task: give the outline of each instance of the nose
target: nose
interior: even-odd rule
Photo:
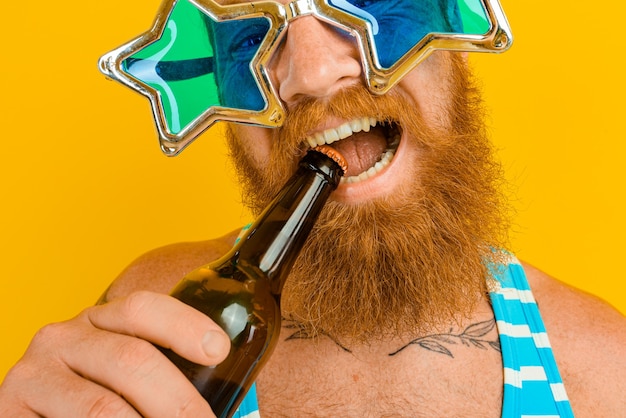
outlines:
[[[274,72],[280,98],[289,106],[303,97],[313,97],[318,98],[329,97],[339,90],[361,82],[362,69],[359,54],[354,40],[348,33],[323,22],[311,16],[307,16],[296,19],[289,24],[286,37],[277,55]]]

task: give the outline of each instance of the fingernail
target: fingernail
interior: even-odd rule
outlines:
[[[214,358],[225,358],[228,353],[229,347],[229,341],[222,331],[211,330],[206,333],[203,337],[202,342],[203,350],[209,357]]]

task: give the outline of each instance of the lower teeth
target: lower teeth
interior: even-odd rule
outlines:
[[[396,136],[391,143],[392,147],[387,149],[381,156],[380,160],[367,170],[359,174],[354,176],[344,177],[341,178],[341,183],[348,183],[346,184],[356,183],[365,180],[374,176],[384,169],[390,163],[394,156],[399,142],[399,136]]]

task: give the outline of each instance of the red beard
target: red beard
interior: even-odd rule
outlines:
[[[447,80],[450,99],[442,127],[428,126],[419,112],[418,106],[396,90],[382,96],[373,96],[363,86],[343,91],[326,101],[305,100],[290,110],[286,124],[276,132],[267,169],[258,166],[249,156],[232,126],[228,131],[229,146],[244,188],[246,202],[255,214],[264,208],[293,170],[305,147],[304,136],[328,117],[351,119],[365,115],[396,124],[404,133],[405,140],[415,141],[421,151],[419,161],[414,161],[415,181],[397,190],[391,198],[350,205],[333,202],[327,204],[291,274],[283,293],[283,315],[298,321],[312,333],[326,333],[342,339],[360,340],[391,335],[411,335],[467,317],[488,290],[486,263],[497,261],[501,254],[493,249],[504,247],[507,240],[507,224],[501,192],[501,169],[494,161],[490,144],[485,134],[483,111],[478,91],[471,83],[466,63],[458,56],[453,55],[451,77]]]

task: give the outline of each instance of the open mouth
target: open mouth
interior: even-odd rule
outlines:
[[[348,164],[348,169],[341,181],[343,183],[356,183],[366,180],[375,176],[389,165],[393,158],[400,142],[401,132],[396,122],[380,122],[374,118],[364,117],[352,120],[337,127],[318,132],[306,138],[309,146],[314,147],[326,144],[338,151],[346,160]]]

